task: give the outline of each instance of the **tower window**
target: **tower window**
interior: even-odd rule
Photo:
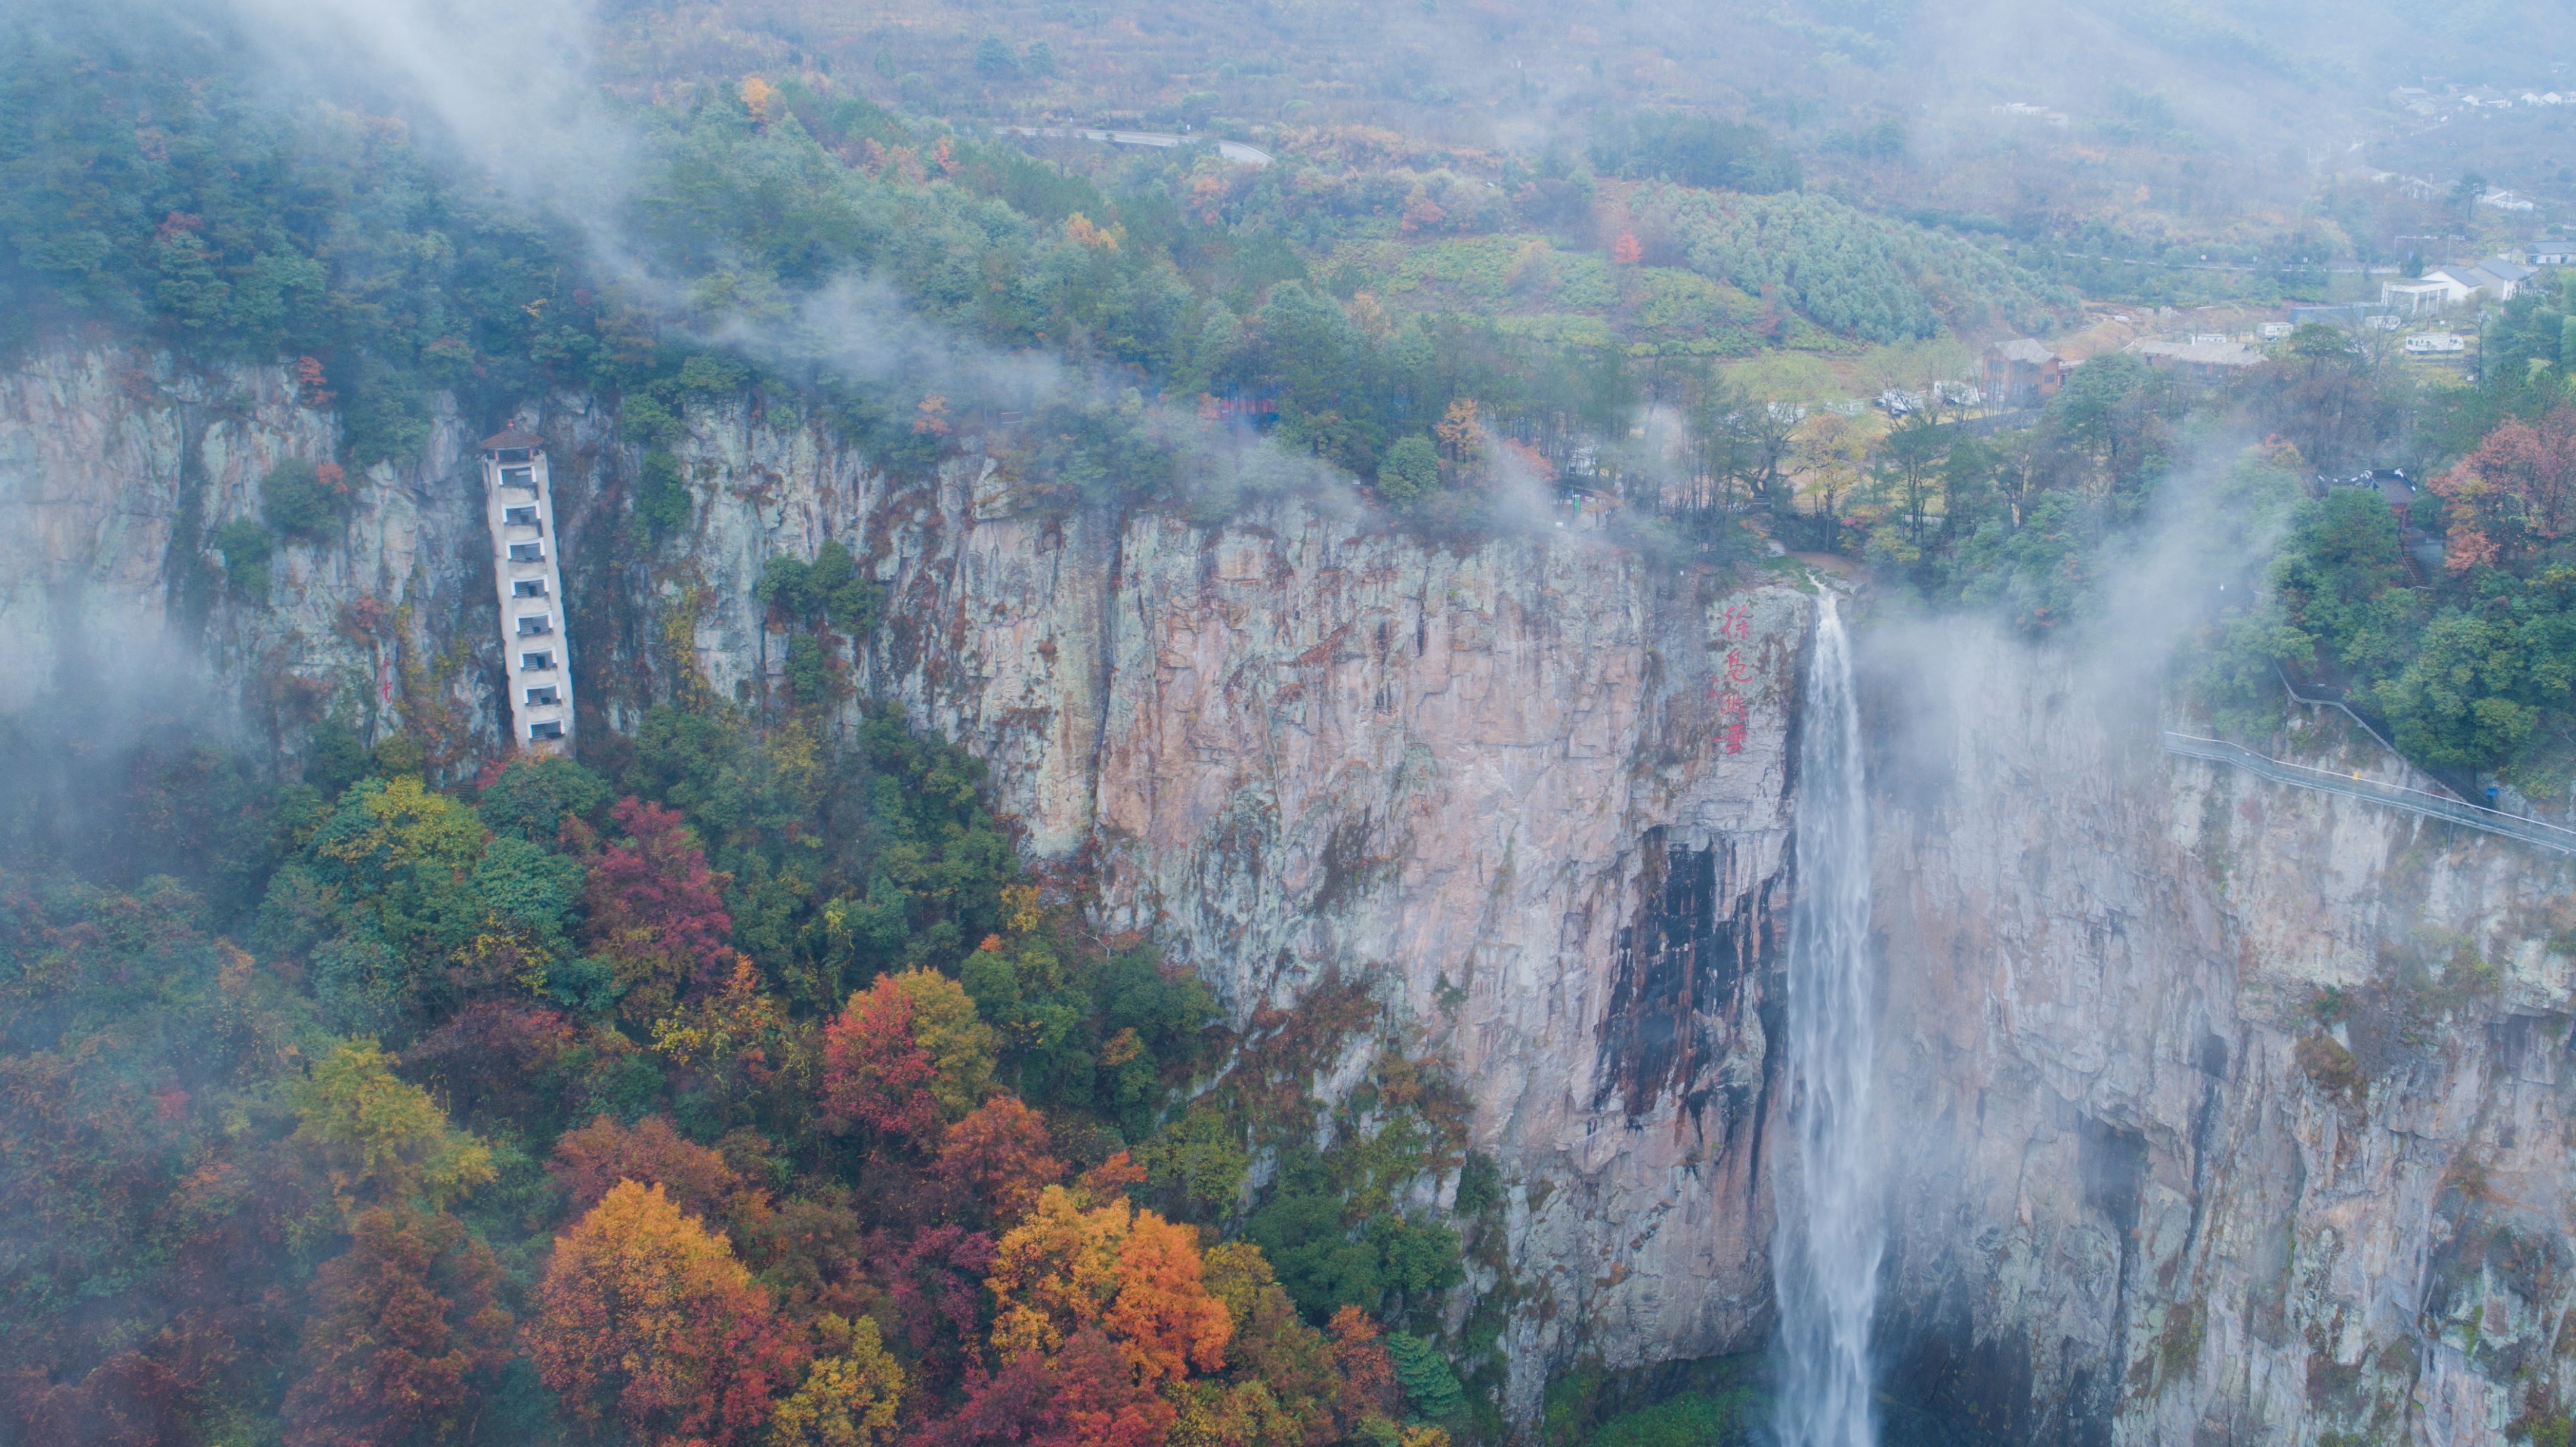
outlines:
[[[544,560],[544,552],[542,542],[511,543],[508,548],[509,560],[515,562],[540,562]]]
[[[549,651],[524,652],[521,661],[522,671],[550,671],[554,665],[553,654]]]
[[[501,483],[503,487],[533,490],[535,486],[533,468],[527,466],[502,468]]]
[[[550,705],[559,702],[557,686],[552,685],[539,686],[526,689],[526,702],[530,705]]]
[[[514,580],[513,587],[513,596],[523,598],[544,597],[548,593],[543,579]]]
[[[541,527],[536,506],[532,504],[506,507],[504,511],[504,524],[516,526]]]
[[[530,740],[553,739],[563,738],[563,726],[560,721],[549,720],[533,723],[529,727],[529,736]]]
[[[542,614],[521,615],[517,620],[517,636],[525,637],[550,635],[553,631],[550,616]]]

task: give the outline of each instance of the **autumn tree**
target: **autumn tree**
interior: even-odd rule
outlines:
[[[1441,458],[1459,475],[1470,473],[1481,463],[1484,451],[1483,434],[1476,403],[1473,399],[1460,398],[1450,403],[1441,421],[1434,426]]]
[[[1097,1328],[1114,1339],[1139,1380],[1149,1386],[1222,1367],[1231,1324],[1224,1306],[1205,1290],[1193,1231],[1131,1206],[1122,1195],[1087,1209],[1061,1186],[1043,1190],[1027,1218],[999,1241],[987,1285],[1000,1305],[992,1343],[1006,1358],[1028,1350],[1051,1356],[1085,1328]]]
[[[537,1291],[538,1314],[524,1334],[542,1382],[558,1394],[568,1415],[589,1423],[612,1417],[630,1434],[653,1444],[703,1443],[723,1447],[753,1442],[770,1420],[774,1395],[793,1370],[798,1354],[774,1321],[767,1295],[734,1256],[728,1242],[679,1209],[662,1188],[622,1180],[556,1244]]]
[[[2576,526],[2576,409],[2561,407],[2537,426],[2515,418],[2495,428],[2471,455],[2429,483],[2432,491],[2445,500],[2444,519],[2450,529],[2446,565],[2455,574],[2483,566],[2510,567],[2536,548],[2558,541]]]
[[[1060,1428],[1055,1440],[1071,1447],[1164,1447],[1178,1415],[1174,1404],[1157,1393],[1151,1375],[1138,1371],[1133,1356],[1100,1325],[1090,1324],[1077,1329],[1047,1361],[1057,1387],[1050,1414]]]
[[[286,1447],[375,1447],[459,1440],[473,1422],[484,1378],[509,1354],[511,1318],[492,1301],[500,1269],[491,1249],[468,1236],[455,1217],[396,1208],[363,1211],[353,1224],[351,1249],[321,1267],[313,1287],[316,1309],[303,1334],[304,1374],[288,1394],[283,1411]]]
[[[933,1166],[934,1175],[958,1209],[969,1211],[976,1219],[1007,1227],[1024,1215],[1044,1188],[1058,1183],[1065,1166],[1052,1155],[1052,1140],[1043,1119],[1015,1096],[997,1095],[950,1128]]]
[[[560,1012],[504,1000],[482,1000],[468,1004],[402,1052],[405,1068],[428,1075],[451,1106],[467,1120],[491,1115],[524,1123],[546,1119],[555,1099],[544,1077],[579,1039],[572,1021]]]
[[[1356,1306],[1345,1305],[1336,1310],[1328,1326],[1333,1359],[1342,1379],[1335,1410],[1348,1436],[1370,1417],[1391,1418],[1398,1409],[1398,1390],[1394,1363],[1372,1320]]]
[[[894,1263],[887,1289],[904,1347],[920,1371],[924,1391],[935,1393],[981,1379],[986,1295],[982,1285],[994,1259],[995,1243],[990,1235],[951,1223],[926,1227],[915,1233]]]
[[[915,969],[878,978],[868,990],[856,993],[824,1034],[823,1106],[827,1117],[889,1135],[928,1143],[947,1122],[962,1119],[989,1093],[998,1038],[978,1016],[974,1001],[956,981],[934,971]]]
[[[674,1008],[671,1014],[652,1022],[653,1048],[670,1063],[721,1092],[765,1087],[777,1076],[771,1058],[785,1040],[787,1020],[777,997],[760,987],[759,969],[749,956],[737,954],[730,974],[717,986]]]
[[[588,1125],[559,1137],[547,1170],[566,1193],[575,1214],[590,1211],[622,1180],[661,1187],[676,1208],[704,1220],[730,1217],[753,1191],[717,1152],[683,1139],[664,1116],[647,1116],[630,1128],[603,1113]]]
[[[883,1347],[875,1320],[862,1316],[852,1320],[828,1314],[815,1323],[816,1351],[801,1384],[774,1410],[766,1440],[768,1447],[876,1447],[892,1439],[905,1382],[903,1369]]]
[[[930,1056],[915,1040],[912,1029],[913,999],[891,976],[882,976],[867,990],[854,993],[838,1018],[825,1028],[821,1104],[825,1119],[847,1126],[856,1125],[889,1137],[919,1139],[933,1135],[940,1125],[940,1103],[931,1090],[938,1073]]]
[[[590,867],[587,882],[587,938],[610,963],[624,1019],[646,1025],[665,1016],[692,981],[719,982],[733,965],[732,923],[721,896],[728,879],[708,867],[703,852],[676,811],[627,796],[612,809],[612,816],[629,839],[603,851]]]

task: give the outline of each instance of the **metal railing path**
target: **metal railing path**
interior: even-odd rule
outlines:
[[[2565,854],[2576,855],[2576,831],[2416,790],[2274,759],[2231,743],[2165,730],[2160,736],[2166,752],[2236,766],[2272,781],[2357,798],[2509,838]]]

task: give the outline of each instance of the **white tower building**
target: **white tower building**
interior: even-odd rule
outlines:
[[[483,440],[480,450],[501,615],[513,735],[521,747],[544,753],[569,749],[574,717],[555,529],[543,437],[514,427]]]

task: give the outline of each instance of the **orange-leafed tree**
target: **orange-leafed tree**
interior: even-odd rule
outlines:
[[[767,1296],[735,1257],[727,1241],[681,1211],[662,1188],[622,1180],[558,1240],[538,1289],[538,1313],[524,1335],[542,1381],[559,1395],[568,1414],[587,1423],[613,1417],[628,1434],[653,1444],[703,1443],[715,1447],[753,1442],[770,1417],[773,1397],[798,1366],[798,1351],[774,1319]]]
[[[1343,1378],[1335,1411],[1348,1434],[1370,1417],[1393,1418],[1398,1408],[1398,1392],[1393,1361],[1372,1320],[1355,1306],[1345,1305],[1337,1309],[1328,1326],[1334,1360]]]
[[[499,1269],[495,1256],[451,1215],[383,1208],[364,1211],[353,1221],[351,1249],[322,1266],[313,1285],[317,1310],[302,1336],[305,1374],[288,1393],[283,1412],[286,1447],[388,1447],[401,1442],[458,1440],[474,1417],[486,1377],[509,1355],[511,1318],[492,1300]]]
[[[1138,1211],[1121,1196],[1087,1208],[1060,1186],[1041,1192],[1026,1219],[999,1241],[987,1283],[999,1305],[992,1340],[1006,1359],[1031,1350],[1052,1358],[1079,1332],[1096,1327],[1114,1340],[1140,1381],[1148,1387],[1186,1376],[1192,1365],[1203,1371],[1221,1370],[1231,1325],[1225,1306],[1207,1292],[1193,1232],[1150,1211]]]
[[[948,1130],[932,1171],[949,1199],[951,1209],[975,1221],[1007,1228],[1025,1215],[1043,1189],[1059,1183],[1065,1167],[1052,1153],[1052,1138],[1041,1116],[1016,1097],[1000,1094],[969,1114]]]

